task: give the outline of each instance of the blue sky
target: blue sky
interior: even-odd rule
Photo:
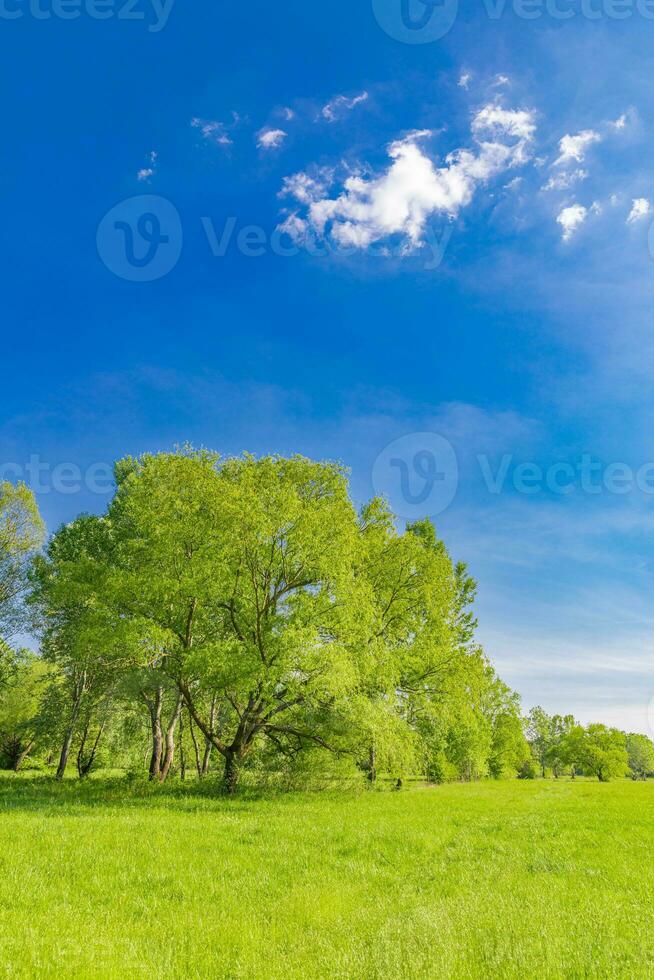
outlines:
[[[0,452],[5,474],[34,476],[36,456],[39,503],[51,529],[83,510],[103,510],[108,498],[98,474],[117,457],[189,441],[229,452],[300,452],[347,463],[356,500],[384,491],[403,519],[429,512],[455,557],[465,559],[479,580],[480,637],[505,679],[521,692],[524,702],[648,732],[652,696],[652,489],[653,263],[648,239],[653,216],[654,26],[647,7],[598,0],[528,8],[479,2],[430,10],[413,0],[407,12],[436,38],[403,28],[401,0],[227,4],[107,0],[102,20],[89,0],[61,8],[50,0],[4,0],[0,72],[7,97],[0,167],[4,328]]]

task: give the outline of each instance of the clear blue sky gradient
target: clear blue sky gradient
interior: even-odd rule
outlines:
[[[2,202],[3,336],[0,462],[20,472],[34,454],[44,466],[38,500],[51,530],[83,510],[101,511],[108,494],[52,488],[55,465],[89,466],[187,441],[228,452],[300,452],[347,463],[357,501],[385,491],[405,518],[431,512],[453,555],[468,562],[480,585],[480,635],[491,658],[526,702],[647,732],[654,686],[653,497],[646,487],[595,489],[611,464],[625,463],[635,472],[654,459],[652,386],[654,265],[648,245],[650,218],[626,223],[633,199],[654,199],[654,22],[635,11],[619,21],[597,0],[600,16],[519,18],[510,6],[494,20],[481,2],[464,4],[446,36],[426,44],[404,44],[381,29],[370,2],[175,3],[163,29],[151,32],[152,6],[139,0],[145,20],[38,18],[17,0],[2,7],[24,14],[2,24],[0,71],[5,97],[0,172]],[[227,219],[260,228],[268,241],[290,203],[279,195],[285,177],[314,168],[362,167],[368,176],[388,169],[387,144],[416,128],[435,131],[425,150],[435,159],[471,144],[470,118],[486,103],[533,111],[537,129],[527,164],[477,187],[473,201],[446,225],[452,233],[439,268],[426,270],[423,249],[403,256],[393,241],[388,257],[369,252],[248,256],[232,242],[223,257],[213,255],[204,232],[209,218],[219,236]],[[179,259],[169,273],[151,282],[132,282],[113,273],[98,253],[96,234],[104,215],[125,199],[144,194],[166,198],[179,214],[183,242]],[[421,505],[416,461],[428,437],[433,432],[453,446],[458,476],[452,501],[443,507],[442,481]],[[562,136],[590,129],[603,134],[581,163],[587,179],[566,190],[544,191]],[[557,493],[553,465],[582,466],[590,459],[593,479],[575,476],[571,493]],[[575,202],[588,208],[587,220],[566,243],[556,214]],[[352,98],[365,90],[369,98],[328,122],[320,109],[337,94]],[[409,507],[402,507],[401,466],[388,464],[387,445],[400,438],[397,451],[414,483]],[[231,144],[220,145],[189,124],[193,118],[221,122]],[[266,126],[287,131],[282,147],[258,149],[257,133]],[[535,463],[544,477],[525,481],[521,463]],[[158,155],[150,178],[137,180],[152,150]],[[488,482],[505,460],[506,479],[494,491]],[[628,122],[620,132],[608,129],[625,112]]]

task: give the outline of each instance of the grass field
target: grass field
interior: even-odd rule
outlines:
[[[457,785],[392,792],[298,794],[231,800],[209,796],[208,787],[151,787],[104,780],[56,785],[47,779],[0,776],[0,973],[10,977],[228,977],[238,978],[385,977],[652,977],[654,966],[654,784],[536,781]]]

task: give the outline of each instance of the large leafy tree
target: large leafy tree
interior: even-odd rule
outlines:
[[[384,503],[376,498],[362,510],[356,562],[356,574],[359,591],[358,629],[350,641],[358,646],[362,675],[359,705],[354,705],[360,721],[359,738],[362,748],[367,747],[366,768],[372,781],[379,767],[392,768],[400,747],[408,760],[407,750],[418,751],[417,743],[409,737],[410,732],[423,739],[435,698],[441,700],[449,677],[456,669],[460,658],[455,639],[455,611],[456,583],[454,570],[446,550],[429,521],[417,522],[401,533],[397,531],[392,515]]]
[[[51,683],[44,693],[42,714],[59,738],[57,777],[62,778],[65,774],[74,740],[79,736],[82,742],[78,758],[78,769],[82,775],[90,769],[106,725],[109,705],[121,671],[127,669],[136,654],[135,636],[129,621],[115,614],[105,600],[115,545],[111,523],[105,518],[83,515],[75,521],[60,528],[49,542],[44,554],[36,557],[31,573],[30,603],[38,612],[43,658],[54,667]]]
[[[617,729],[608,727],[601,724],[591,724],[585,729],[582,754],[582,765],[586,773],[594,775],[602,782],[606,782],[613,778],[624,776],[628,770],[628,760],[626,738],[625,734]]]
[[[545,777],[550,755],[556,736],[556,727],[553,718],[540,706],[536,706],[530,712],[526,720],[526,733],[534,758],[541,770],[541,775]]]
[[[628,734],[626,741],[626,745],[628,757],[628,765],[634,779],[645,779],[654,772],[654,744],[651,739],[642,734]]]
[[[357,631],[356,583],[351,572],[358,529],[341,467],[300,458],[242,458],[220,461],[211,453],[187,451],[124,461],[117,469],[118,492],[109,512],[117,543],[109,593],[116,610],[138,623],[143,642],[160,651],[166,673],[175,682],[196,726],[224,758],[226,788],[235,790],[242,765],[259,738],[266,737],[281,745],[311,743],[333,747],[339,739],[338,714],[358,685],[359,665],[350,639]],[[214,729],[204,708],[209,690],[219,694],[222,705],[220,734]]]

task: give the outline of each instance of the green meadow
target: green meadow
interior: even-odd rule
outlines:
[[[38,775],[0,775],[0,972],[7,977],[130,977],[139,976],[261,978],[352,977],[651,977],[654,973],[654,782],[606,782],[555,780],[484,782],[391,790],[220,796],[210,783],[154,785],[102,777],[59,783]]]

